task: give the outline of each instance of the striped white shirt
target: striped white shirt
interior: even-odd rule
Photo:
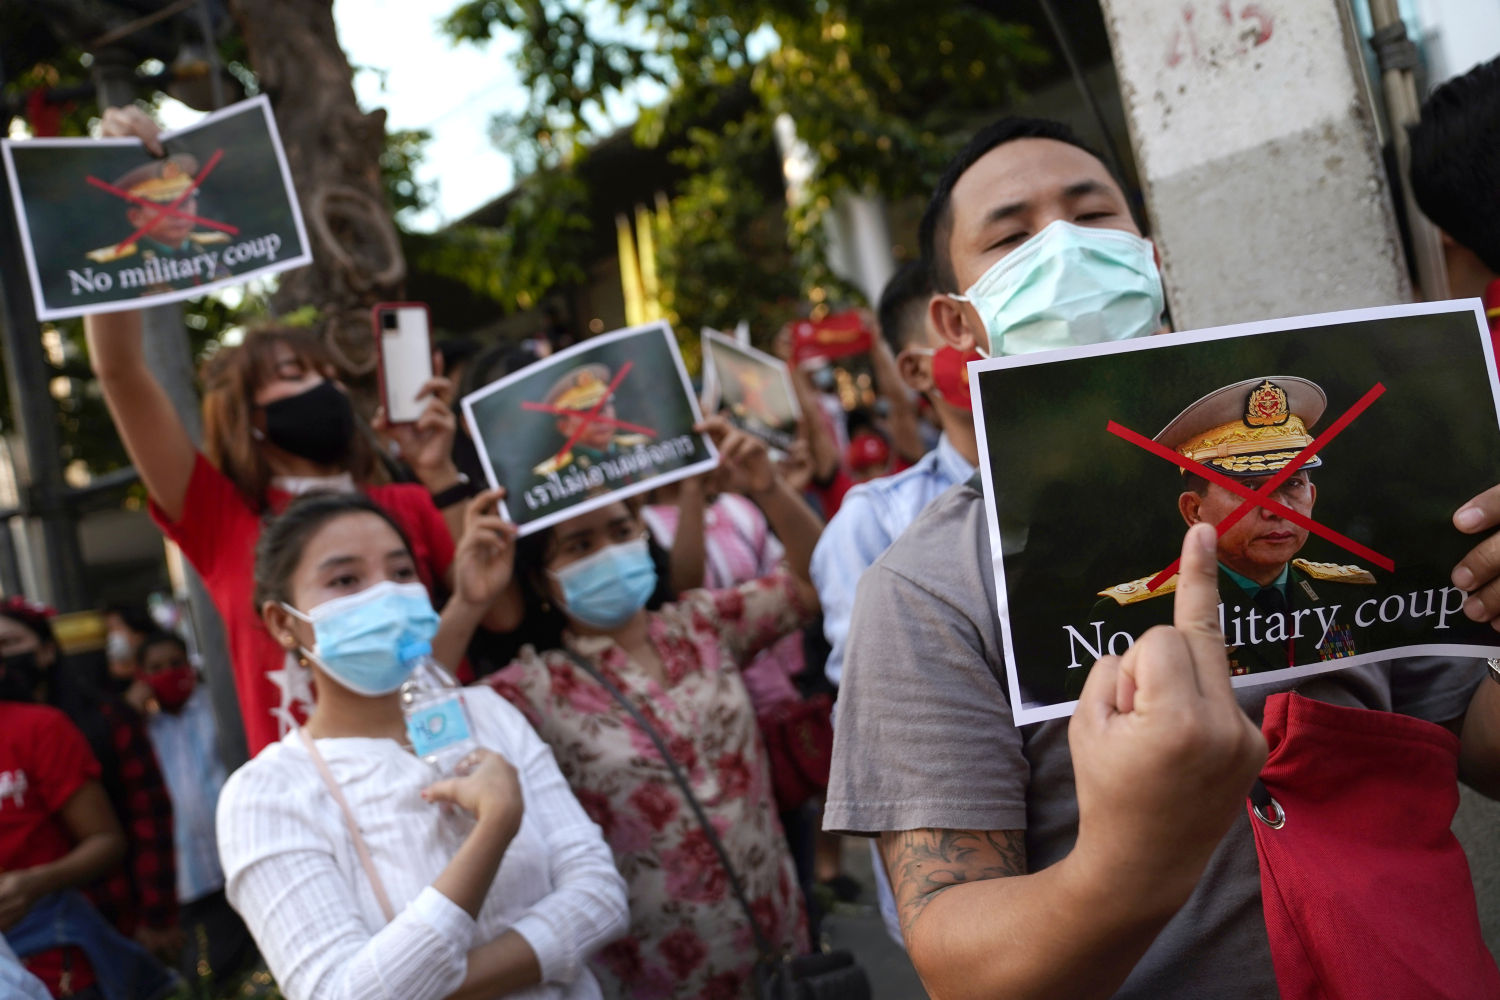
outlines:
[[[435,770],[389,739],[319,739],[318,747],[350,805],[397,915],[387,925],[340,812],[295,731],[269,746],[232,776],[223,791],[216,817],[228,899],[243,917],[288,1000],[437,1000],[455,991],[466,973],[466,953],[512,929],[536,952],[544,982],[510,997],[579,1000],[601,996],[598,985],[585,964],[591,953],[624,932],[627,921],[625,887],[597,826],[587,817],[564,780],[549,749],[516,710],[486,686],[466,689],[466,701],[478,741],[516,766],[525,802],[523,821],[503,860],[477,921],[431,886],[473,828],[472,816],[423,802],[419,791],[437,779]]]

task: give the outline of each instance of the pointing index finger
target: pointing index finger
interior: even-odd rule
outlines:
[[[1184,538],[1179,581],[1174,597],[1174,626],[1187,640],[1200,690],[1206,693],[1218,689],[1228,690],[1230,686],[1228,664],[1218,617],[1217,533],[1212,526],[1200,523],[1191,527]]]

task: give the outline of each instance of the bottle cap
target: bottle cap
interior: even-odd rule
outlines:
[[[424,639],[413,639],[402,644],[398,649],[398,655],[402,663],[405,664],[431,655],[431,643]]]

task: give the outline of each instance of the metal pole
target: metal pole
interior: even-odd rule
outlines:
[[[0,286],[0,334],[4,343],[7,381],[13,416],[22,446],[25,475],[21,492],[21,509],[27,514],[30,537],[40,551],[37,579],[39,592],[29,595],[65,611],[80,610],[87,602],[75,523],[65,506],[57,417],[40,341],[39,328],[30,293],[29,280],[22,267],[18,224],[14,216],[7,178],[0,174]]]
[[[1392,143],[1396,158],[1408,230],[1422,296],[1429,301],[1448,297],[1448,283],[1440,233],[1421,211],[1414,198],[1409,178],[1410,148],[1407,127],[1420,119],[1420,107],[1413,70],[1416,64],[1417,49],[1407,36],[1397,0],[1370,0],[1370,12],[1375,31],[1370,40],[1379,62]]]
[[[234,769],[248,757],[225,632],[221,620],[202,581],[192,567],[184,564],[182,578],[217,722],[221,756],[227,768]],[[195,445],[202,448],[202,429],[200,402],[196,391],[191,351],[178,302],[142,310],[143,344],[146,363],[167,394]],[[95,54],[94,75],[100,108],[128,105],[135,100],[136,79],[134,58],[120,50],[105,50]]]

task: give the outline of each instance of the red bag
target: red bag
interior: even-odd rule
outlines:
[[[1469,866],[1450,827],[1458,804],[1457,771],[1458,738],[1444,728],[1415,718],[1378,711],[1335,706],[1283,692],[1267,699],[1263,727],[1271,752],[1249,807],[1260,867],[1264,912],[1281,1000],[1334,1000],[1338,998],[1415,997],[1460,1000],[1500,997],[1500,973],[1482,938]]]
[[[779,810],[785,812],[799,807],[813,797],[826,791],[830,774],[833,734],[831,717],[832,699],[825,693],[799,701],[786,702],[758,715],[757,720],[769,758],[773,789]]]

